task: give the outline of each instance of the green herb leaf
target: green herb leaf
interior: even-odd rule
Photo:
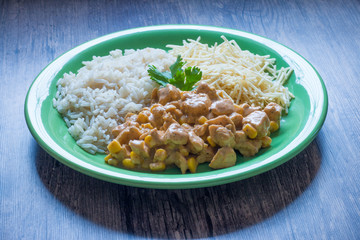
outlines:
[[[202,74],[200,68],[196,67],[188,67],[184,70],[182,69],[186,62],[183,62],[181,57],[178,55],[176,62],[170,66],[170,71],[161,72],[154,66],[149,66],[148,70],[147,70],[149,74],[151,79],[156,82],[162,86],[165,86],[170,83],[178,88],[183,91],[189,91],[193,89],[194,84],[201,80]]]
[[[163,73],[158,70],[155,66],[151,65],[152,66],[149,66],[148,70],[147,70],[149,74],[151,79],[159,84],[159,85],[164,86],[169,83],[169,79],[171,79],[171,74],[168,72],[163,72]]]
[[[186,78],[185,89],[186,87],[185,91],[189,91],[193,89],[194,84],[195,84],[200,80],[202,76],[202,72],[201,72],[200,68],[196,67],[189,67],[185,69],[185,74]]]

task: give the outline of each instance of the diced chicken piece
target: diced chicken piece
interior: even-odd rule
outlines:
[[[158,88],[154,88],[151,95],[151,104],[157,103],[159,99],[158,98],[158,93],[159,89]]]
[[[141,136],[141,132],[137,127],[131,126],[122,131],[116,138],[116,139],[121,145],[124,144],[128,144],[130,140],[140,139],[138,138]]]
[[[168,165],[175,164],[179,169],[180,167],[181,172],[184,174],[188,168],[187,161],[186,159],[180,152],[176,151],[177,152],[173,152],[166,158],[165,162],[167,166]]]
[[[233,122],[236,128],[237,129],[241,129],[242,127],[243,116],[241,114],[234,112],[229,116],[230,118]]]
[[[145,139],[144,139],[148,145],[148,146],[153,147],[160,146],[164,144],[164,131],[156,130],[158,129],[154,129],[150,131],[149,136],[151,137],[147,138],[145,136]]]
[[[275,103],[271,102],[264,108],[264,111],[268,116],[271,122],[272,121],[278,122],[280,121],[282,108],[281,106]]]
[[[114,137],[118,136],[121,132],[131,126],[133,126],[139,128],[140,124],[134,121],[126,121],[126,122],[117,126],[112,130],[112,134]]]
[[[161,105],[159,104],[155,104],[151,109],[151,113],[152,113],[149,117],[149,121],[154,127],[159,128],[163,125],[164,121],[163,117],[166,112],[165,108]]]
[[[207,83],[201,82],[200,83],[196,89],[195,91],[197,94],[202,93],[207,94],[212,101],[218,100],[219,98],[219,97],[215,88],[210,86]]]
[[[246,157],[253,156],[258,152],[262,145],[262,141],[257,139],[255,140],[248,139],[244,131],[240,130],[241,131],[236,131],[235,136],[235,143],[236,141],[234,148],[239,151],[242,155]]]
[[[228,124],[234,125],[234,129],[235,127],[234,123],[233,122],[228,116],[222,115],[217,117],[206,121],[206,124],[211,125],[220,125],[226,127],[224,126],[230,125]]]
[[[234,135],[231,130],[230,130],[227,128],[220,125],[212,125],[210,126],[209,127],[209,132],[210,136],[214,142],[218,145],[222,147],[233,147],[235,144],[235,139]]]
[[[166,109],[162,105],[158,104],[159,105],[155,105],[150,109],[152,110],[150,110],[153,115],[153,116],[156,120],[162,118],[165,113],[166,113]]]
[[[198,155],[196,158],[197,161],[200,165],[200,163],[209,162],[212,160],[215,154],[215,152],[213,148],[206,144],[204,144],[204,148],[203,149]]]
[[[188,147],[191,153],[196,154],[203,150],[204,144],[204,143],[203,139],[196,135],[193,131],[189,131],[189,138]]]
[[[266,136],[269,130],[270,125],[270,121],[266,113],[262,111],[255,111],[250,114],[246,116],[243,120],[243,125],[248,124],[248,123],[257,130],[257,138],[260,138]]]
[[[162,88],[160,88],[157,92],[158,102],[163,105],[164,105],[169,102],[179,100],[181,97],[179,89],[178,89],[174,86],[170,84],[167,84],[166,87]]]
[[[217,101],[213,102],[210,108],[212,113],[219,116],[220,115],[229,115],[235,111],[234,104],[232,100],[230,99],[224,99]]]
[[[129,146],[127,145],[123,145],[120,150],[119,152],[115,153],[111,153],[112,156],[116,158],[116,159],[121,161],[126,158],[129,158],[130,156],[130,152],[126,146]]]
[[[203,136],[207,134],[208,132],[208,125],[206,122],[205,124],[199,125],[195,125],[193,130],[195,134],[199,136]]]
[[[259,107],[250,106],[249,104],[245,103],[240,105],[240,109],[243,109],[238,112],[244,116],[244,117],[255,111],[259,111],[262,109]]]
[[[188,141],[189,135],[187,131],[182,128],[179,124],[175,123],[172,123],[166,131],[164,135],[164,140],[166,144],[171,143],[171,144],[180,145],[185,145]]]
[[[229,147],[223,147],[219,149],[211,161],[209,165],[210,167],[214,169],[218,169],[230,167],[235,165],[236,161],[236,154],[233,148]]]
[[[178,123],[177,122],[170,113],[165,113],[163,117],[164,122],[163,125],[160,129],[163,130],[167,130],[170,125],[174,123]]]
[[[130,122],[128,121],[132,122],[136,122],[137,118],[137,114],[133,113],[127,113],[124,119],[125,121],[126,122]]]
[[[131,147],[132,151],[136,153],[138,155],[144,158],[149,158],[150,156],[149,152],[149,148],[146,146],[144,141],[142,140],[132,140],[130,141],[129,142],[129,146]]]
[[[181,106],[181,110],[187,115],[192,116],[206,115],[209,111],[209,107],[211,106],[211,101],[208,95],[202,93],[198,94],[190,93],[184,93],[182,97],[183,102],[182,102]]]

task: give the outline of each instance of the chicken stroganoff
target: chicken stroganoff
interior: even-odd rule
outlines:
[[[194,91],[181,91],[169,83],[163,88],[155,88],[152,93],[152,105],[144,108],[138,113],[129,113],[125,118],[125,122],[114,128],[112,132],[114,139],[108,146],[109,153],[104,159],[110,165],[132,169],[149,169],[153,171],[163,171],[168,166],[177,166],[183,174],[189,171],[195,174],[198,164],[207,162],[211,168],[218,169],[234,166],[236,162],[236,149],[242,156],[253,156],[262,148],[270,147],[271,141],[270,134],[279,129],[282,107],[275,103],[270,103],[264,108],[250,106],[245,103],[240,105],[234,104],[233,100],[227,97],[221,92],[205,83],[201,82]]]

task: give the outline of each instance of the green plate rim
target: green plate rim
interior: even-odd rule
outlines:
[[[39,74],[32,83],[27,93],[24,108],[25,119],[28,127],[32,135],[39,144],[46,152],[59,161],[75,170],[90,176],[107,181],[120,184],[137,187],[164,189],[181,189],[207,187],[233,182],[254,176],[270,170],[284,163],[294,157],[310,144],[319,132],[326,118],[328,107],[328,94],[324,83],[321,77],[315,68],[303,57],[293,50],[275,41],[259,35],[243,31],[221,27],[200,25],[157,25],[153,26],[134,28],[113,33],[91,40],[75,47],[66,52],[47,65]],[[222,172],[212,171],[211,176],[203,176],[202,174],[170,175],[172,176],[153,173],[146,173],[124,170],[121,172],[114,172],[96,167],[73,156],[70,153],[63,150],[52,141],[41,122],[41,104],[46,96],[39,96],[37,88],[43,79],[50,79],[56,75],[54,69],[59,62],[65,64],[67,60],[89,47],[119,36],[125,36],[129,34],[161,30],[165,31],[174,29],[212,31],[220,33],[227,33],[249,38],[273,49],[277,52],[282,51],[292,55],[286,62],[296,59],[295,63],[301,62],[312,77],[316,80],[315,83],[320,85],[322,91],[318,92],[317,102],[322,108],[314,107],[313,112],[314,117],[308,119],[306,126],[311,127],[310,130],[304,128],[289,145],[282,150],[259,163],[240,169],[229,168]],[[307,90],[315,90],[308,86]],[[42,89],[45,94],[47,89]],[[53,80],[48,82],[49,85]]]

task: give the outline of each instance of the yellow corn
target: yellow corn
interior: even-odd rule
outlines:
[[[108,154],[104,159],[107,164],[108,160],[112,158],[112,155],[110,154]]]
[[[137,122],[142,123],[146,123],[148,120],[148,116],[146,115],[142,112],[141,111],[138,115],[137,120]]]
[[[135,167],[135,165],[130,158],[125,158],[122,162],[123,166],[127,168],[131,169]]]
[[[121,151],[122,148],[120,144],[117,140],[113,140],[112,143],[111,141],[107,147],[110,153],[116,153],[120,151]]]
[[[164,162],[167,156],[167,154],[166,150],[159,148],[161,149],[157,149],[154,155],[154,161],[157,162]]]
[[[145,137],[144,140],[145,144],[150,147],[152,147],[152,143],[151,145],[152,140],[152,136],[149,135]]]
[[[272,139],[268,136],[263,136],[265,137],[261,138],[262,146],[262,148],[265,148],[270,146],[271,145]]]
[[[148,123],[140,125],[144,128],[153,129],[153,125],[152,127],[151,123]]]
[[[201,124],[201,125],[205,123],[208,119],[204,116],[201,116],[198,120],[199,124]]]
[[[216,144],[213,140],[211,136],[209,136],[205,139],[207,139],[207,142],[211,145],[209,146],[215,147],[216,145]]]
[[[161,171],[165,170],[166,166],[164,162],[157,162],[155,163],[150,163],[150,165],[149,166],[151,171]]]
[[[257,131],[254,127],[249,124],[245,124],[243,128],[243,130],[248,137],[252,139],[256,138],[257,135]]]
[[[188,169],[189,169],[191,173],[195,173],[198,165],[198,163],[194,157],[190,157],[187,161]]]
[[[241,106],[234,104],[235,113],[236,112],[240,114],[243,115],[243,108]]]
[[[279,128],[279,124],[278,123],[274,121],[270,121],[270,132],[274,132],[278,130]]]

